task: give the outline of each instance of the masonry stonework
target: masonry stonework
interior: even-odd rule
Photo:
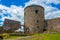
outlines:
[[[25,33],[29,33],[32,34],[36,33],[43,32],[44,24],[44,8],[42,6],[34,5],[29,5],[31,6],[27,6],[24,11],[24,17],[25,23],[24,21],[25,29]]]
[[[56,19],[51,19],[47,20],[47,31],[56,32],[60,32],[60,18],[54,18]]]
[[[15,32],[15,30],[18,30],[21,26],[19,21],[12,20],[8,19],[5,19],[3,26],[3,28],[4,32],[11,33]]]
[[[24,10],[24,25],[21,25],[20,22],[8,19],[5,19],[3,26],[4,27],[0,27],[0,31],[1,31],[0,33],[4,32],[2,31],[7,32],[6,31],[10,33],[15,32],[15,30],[19,29],[21,26],[24,26],[24,33],[26,34],[30,34],[41,33],[44,32],[44,33],[48,32],[46,33],[51,32],[60,32],[60,18],[49,19],[45,19],[44,16],[44,8],[42,6],[36,5],[29,5],[31,6],[27,6]]]

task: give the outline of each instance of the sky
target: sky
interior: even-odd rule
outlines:
[[[44,7],[45,10],[44,11],[45,19],[49,19],[58,18],[60,17],[60,0],[0,0],[0,26],[2,26],[4,22],[5,18],[13,20],[20,21],[22,25],[24,22],[24,8],[30,5],[34,4],[39,5],[43,7]]]

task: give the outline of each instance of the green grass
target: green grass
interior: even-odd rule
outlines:
[[[17,38],[19,36],[11,36],[8,38]]]
[[[31,40],[41,40],[39,39],[44,40],[60,40],[60,34],[38,34],[34,35],[36,37]]]
[[[36,34],[32,35],[34,37],[28,38],[23,38],[23,40],[60,40],[60,34]],[[21,36],[10,36],[9,39],[21,37]],[[23,37],[24,36],[22,36],[22,37]]]
[[[43,37],[44,37],[43,40],[60,40],[60,34],[44,34]]]
[[[5,39],[14,39],[20,37],[18,36],[10,36]]]

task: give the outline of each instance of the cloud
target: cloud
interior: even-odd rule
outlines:
[[[14,5],[11,5],[10,9],[6,12],[10,13],[12,15],[12,19],[14,19],[18,21],[22,20],[20,18],[24,16],[24,8],[20,6],[19,7]]]
[[[60,13],[60,10],[57,7],[53,7],[51,6],[51,3],[57,4],[56,5],[60,3],[60,1],[59,0],[30,0],[29,2],[25,3],[26,4],[25,7],[33,4],[37,4],[37,5],[43,6],[45,10],[44,10],[45,13],[44,14],[45,14],[45,19],[51,19],[52,18],[60,17],[60,16],[57,16],[60,15],[59,13]],[[59,11],[59,12],[58,12]],[[57,15],[58,14],[58,15]],[[55,16],[54,16],[55,15]]]
[[[6,18],[18,21],[22,22],[23,25],[24,21],[24,8],[30,5],[34,4],[43,6],[45,10],[44,9],[45,14],[44,12],[45,16],[45,19],[49,19],[53,18],[60,17],[60,9],[59,11],[57,7],[53,7],[49,4],[52,3],[56,4],[56,5],[60,3],[60,1],[58,0],[30,0],[29,2],[23,3],[26,5],[24,7],[20,6],[12,5],[9,7],[5,6],[1,4],[0,5],[0,15],[2,16],[2,20],[1,18],[0,20],[4,21],[5,17]],[[5,15],[8,14],[7,16]]]
[[[58,4],[60,3],[60,0],[30,0],[30,1],[25,3],[26,5],[27,6],[33,4],[42,5],[40,4],[46,5],[51,3]]]
[[[3,23],[3,22],[0,18],[0,27]]]
[[[9,7],[3,6],[5,5],[0,5],[0,10],[1,10],[0,14],[2,17],[3,22],[5,18],[12,19],[12,20],[21,21],[23,23],[24,20],[22,20],[24,16],[24,8],[22,6],[18,6],[12,5]]]
[[[48,3],[49,4],[50,3],[59,4],[60,2],[60,0],[45,0],[47,4]]]

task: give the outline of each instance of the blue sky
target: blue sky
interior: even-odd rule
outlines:
[[[54,7],[58,8],[60,11],[60,4],[57,4],[51,3],[51,6]]]
[[[12,5],[21,6],[25,6],[24,2],[25,3],[29,1],[30,0],[1,0],[0,3],[0,4],[10,7]]]
[[[24,8],[30,5],[34,4],[39,5],[44,7],[45,11],[44,10],[45,14],[44,12],[45,18],[45,19],[49,19],[56,18],[60,17],[60,0],[0,0],[0,25],[3,25],[4,19],[7,18],[12,20],[21,21],[21,25],[22,24],[24,23]]]

